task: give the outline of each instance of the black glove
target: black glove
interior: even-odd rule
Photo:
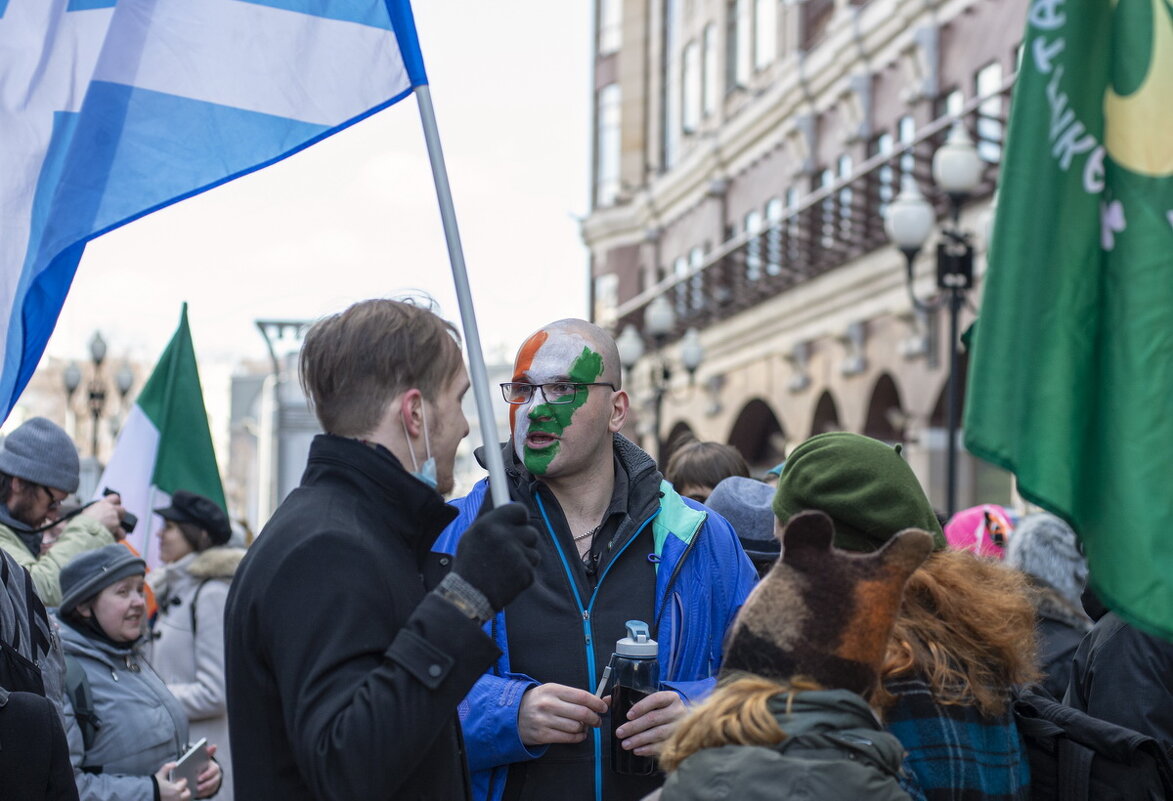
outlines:
[[[489,511],[475,521],[465,533],[459,542],[452,570],[483,594],[494,611],[499,611],[533,582],[536,566],[542,561],[537,549],[538,531],[528,524],[528,511],[520,503],[510,503]]]

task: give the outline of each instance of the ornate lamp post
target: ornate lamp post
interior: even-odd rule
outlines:
[[[104,410],[106,399],[106,387],[101,378],[101,368],[107,352],[107,345],[99,332],[95,331],[89,345],[93,371],[88,390],[88,404],[92,419],[91,457],[98,461],[98,451],[99,424]]]
[[[937,247],[937,285],[941,293],[926,302],[918,298],[914,290],[914,261],[930,235],[935,224],[935,212],[920,190],[914,178],[906,176],[900,193],[889,207],[885,222],[886,231],[890,239],[905,255],[907,288],[914,307],[923,311],[934,311],[948,302],[950,320],[947,419],[947,514],[951,516],[956,511],[957,469],[956,443],[960,412],[959,340],[958,319],[966,292],[973,286],[973,250],[972,233],[960,229],[960,211],[965,200],[977,187],[980,181],[982,164],[975,147],[963,123],[959,122],[953,126],[945,142],[934,155],[932,169],[934,183],[950,197],[951,212],[947,224],[942,226]]]

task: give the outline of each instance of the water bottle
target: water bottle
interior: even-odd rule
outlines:
[[[630,620],[625,623],[628,636],[617,641],[612,662],[612,676],[613,688],[610,711],[611,721],[611,767],[615,773],[623,775],[649,775],[655,771],[654,757],[641,756],[622,748],[620,739],[615,736],[615,730],[628,721],[627,714],[634,705],[647,696],[659,690],[658,644],[650,636],[648,625],[644,621]]]

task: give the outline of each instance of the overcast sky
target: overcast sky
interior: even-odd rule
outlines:
[[[225,377],[239,360],[265,357],[264,342],[252,323],[257,318],[312,319],[361,299],[419,289],[434,295],[449,319],[459,318],[416,102],[412,97],[283,162],[156,213],[94,241],[87,248],[48,351],[52,356],[85,359],[92,331],[100,328],[113,356],[154,362],[176,326],[181,302],[186,300],[207,394],[226,392]],[[553,318],[586,315],[586,254],[579,240],[577,218],[587,211],[589,182],[591,17],[589,0],[509,0],[417,0],[414,9],[452,183],[477,314],[486,351],[498,346],[511,352],[528,332]],[[228,399],[209,398],[210,410]]]

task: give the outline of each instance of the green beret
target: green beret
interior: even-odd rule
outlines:
[[[934,550],[945,550],[946,542],[940,523],[917,478],[900,454],[900,446],[889,446],[878,440],[848,432],[832,432],[811,437],[792,452],[781,475],[773,503],[773,512],[784,523],[797,513],[807,510],[822,511],[832,518],[835,531],[833,546],[848,551],[871,552],[880,548],[899,531],[909,528],[923,529],[934,537]]]

